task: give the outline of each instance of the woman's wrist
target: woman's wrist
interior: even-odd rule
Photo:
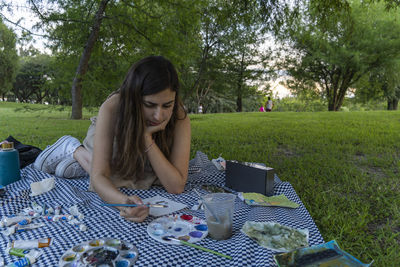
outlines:
[[[145,146],[146,146],[150,145],[153,141],[153,139],[152,134],[145,134],[144,137]]]
[[[154,144],[154,140],[151,141],[153,142],[149,143],[151,144],[147,146],[144,151],[145,153],[149,152],[152,147]]]
[[[144,144],[145,150],[151,145],[152,145],[154,141],[152,135],[150,134],[145,134],[144,137]]]
[[[154,141],[151,134],[145,134],[144,137],[144,152],[147,153],[151,149],[154,144]]]

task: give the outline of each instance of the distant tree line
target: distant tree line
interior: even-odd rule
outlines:
[[[296,97],[326,100],[328,110],[336,111],[340,109],[346,96],[351,91],[360,102],[376,98],[388,100],[388,109],[397,109],[400,92],[399,68],[400,58],[400,23],[397,6],[390,1],[336,1],[220,0],[170,0],[142,1],[88,0],[84,1],[64,0],[29,0],[26,5],[41,19],[37,26],[45,31],[51,55],[44,55],[32,47],[16,50],[16,36],[3,22],[16,23],[4,15],[0,15],[0,95],[3,99],[7,96],[23,102],[31,102],[72,105],[72,119],[82,118],[82,106],[99,106],[111,91],[117,89],[130,65],[142,57],[150,55],[162,55],[170,59],[176,66],[180,76],[182,97],[189,112],[197,112],[199,106],[203,106],[203,112],[214,112],[255,111],[271,93],[268,85],[263,91],[258,90],[260,83],[267,81],[282,72],[291,77],[286,83]],[[269,48],[265,45],[268,38],[273,38],[276,43]],[[29,32],[24,31],[24,36],[29,36]]]

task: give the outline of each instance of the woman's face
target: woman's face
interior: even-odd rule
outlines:
[[[173,110],[175,102],[175,98],[176,92],[168,88],[158,93],[150,95],[143,96],[143,111],[145,122],[147,126],[156,126],[161,124],[166,121],[167,122],[169,121],[172,115]]]

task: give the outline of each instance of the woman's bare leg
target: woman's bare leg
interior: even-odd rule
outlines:
[[[73,154],[74,159],[77,160],[82,167],[86,172],[90,174],[91,165],[92,159],[92,155],[85,147],[81,146],[79,146],[75,151]]]

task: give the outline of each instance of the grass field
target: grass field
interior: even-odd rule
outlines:
[[[326,241],[336,239],[341,247],[365,263],[375,259],[375,266],[396,266],[400,261],[400,185],[399,177],[400,165],[400,111],[370,111],[368,112],[342,112],[296,113],[292,112],[246,113],[190,115],[192,126],[192,158],[198,149],[207,154],[210,159],[221,155],[226,159],[234,159],[243,161],[262,162],[275,169],[280,179],[291,183],[313,218]],[[83,140],[90,122],[88,118],[96,112],[84,111],[85,120],[73,121],[69,119],[71,109],[0,102],[0,138],[4,139],[10,134],[22,142],[43,148],[57,140],[62,135],[69,134]]]

